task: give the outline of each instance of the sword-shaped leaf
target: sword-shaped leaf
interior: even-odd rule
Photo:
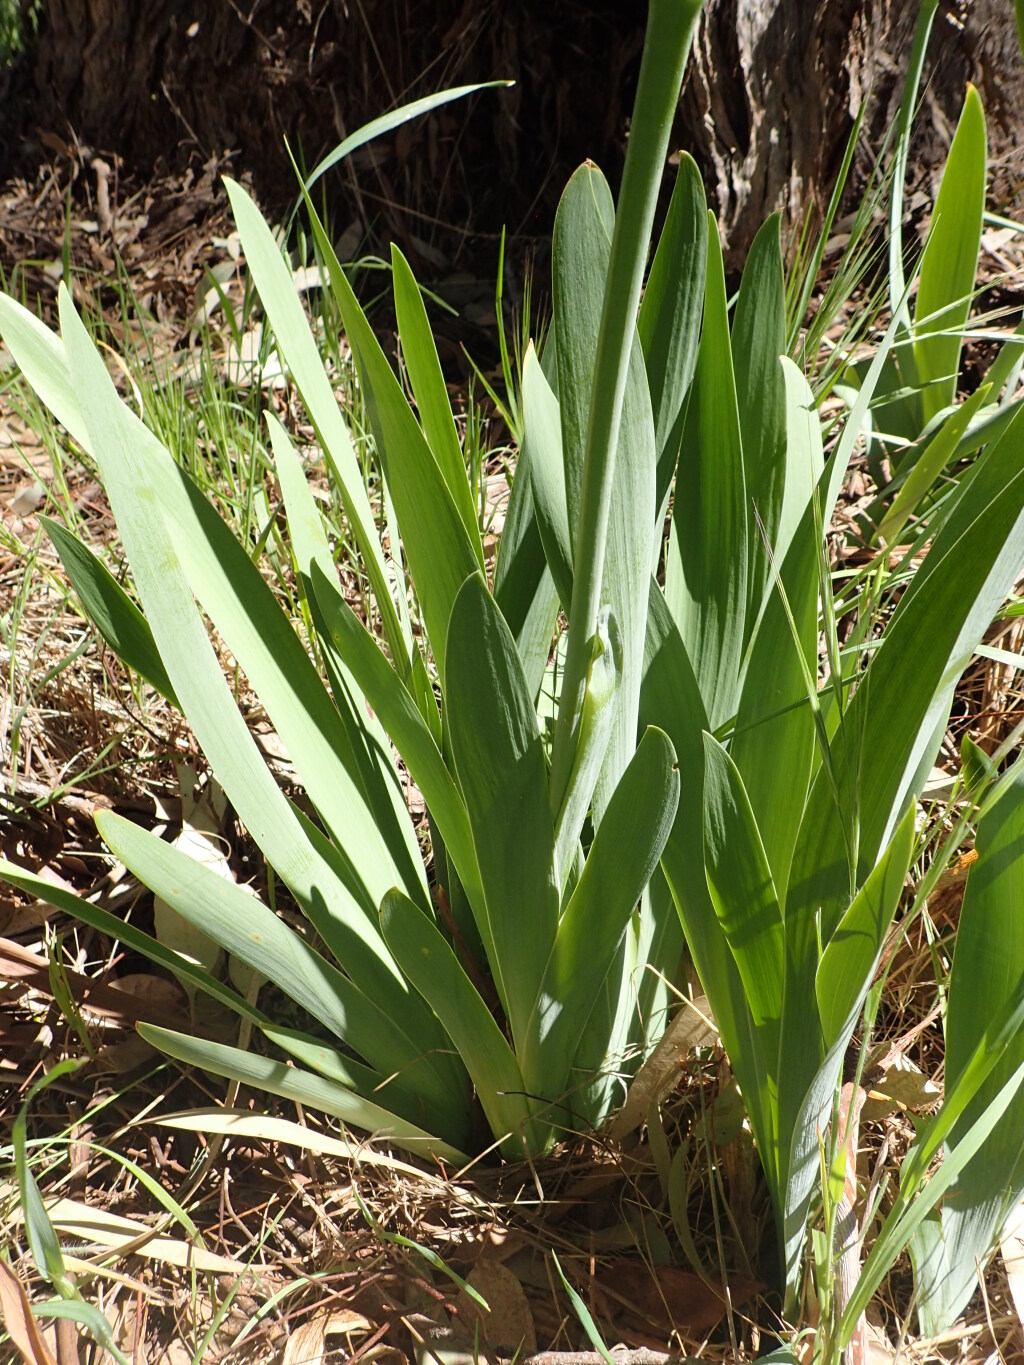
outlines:
[[[473,832],[493,949],[492,970],[506,1009],[517,1054],[522,1055],[532,1008],[554,937],[559,909],[559,891],[554,870],[554,829],[549,807],[545,761],[537,717],[513,638],[481,576],[476,573],[465,581],[453,609],[449,631],[444,691],[452,754]]]
[[[676,480],[673,519],[666,576],[665,597],[689,655],[712,729],[734,714],[743,655],[749,574],[748,506],[729,328],[723,260],[716,222],[710,217],[703,332],[685,423]]]
[[[385,897],[381,912],[382,929],[388,944],[410,982],[420,992],[441,1021],[466,1065],[487,1120],[505,1155],[515,1159],[542,1148],[539,1117],[535,1118],[517,1058],[448,942],[418,908],[396,889]]]

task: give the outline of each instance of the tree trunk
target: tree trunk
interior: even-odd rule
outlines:
[[[898,109],[919,7],[910,0],[710,0],[698,30],[696,54],[682,98],[683,122],[706,178],[733,265],[741,259],[753,234],[772,210],[783,210],[785,228],[798,229],[808,208],[826,206],[858,108],[867,101],[860,165],[880,150]],[[988,115],[992,197],[1007,206],[1019,196],[1024,175],[1024,73],[1011,0],[969,0],[963,4],[941,8],[934,24],[922,85],[925,106],[914,133],[912,175],[937,169],[943,162],[969,80],[978,86]]]
[[[643,37],[644,9],[632,0],[526,0],[512,12],[495,0],[250,0],[48,0],[20,100],[7,99],[7,117],[20,108],[29,154],[38,131],[120,154],[138,169],[232,151],[270,208],[281,211],[294,199],[295,181],[283,147],[285,135],[307,166],[359,124],[404,100],[449,85],[511,74],[518,84],[448,107],[365,150],[330,183],[341,227],[357,215],[380,241],[392,236],[429,255],[440,244],[450,260],[469,233],[521,232],[547,238],[560,190],[577,162],[591,155],[617,184]],[[708,0],[680,107],[675,145],[692,149],[701,165],[733,266],[768,213],[780,207],[790,229],[828,199],[857,107],[867,98],[867,150],[877,153],[899,100],[918,6],[910,0]],[[969,79],[977,83],[988,112],[996,201],[1011,206],[1024,180],[1024,74],[1010,0],[950,0],[936,20],[925,76],[925,107],[914,146],[919,168],[940,165]]]

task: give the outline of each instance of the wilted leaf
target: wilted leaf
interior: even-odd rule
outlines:
[[[4,1259],[0,1257],[0,1318],[12,1342],[28,1365],[56,1365],[56,1361],[44,1341],[39,1327],[32,1313],[27,1293],[19,1278]]]

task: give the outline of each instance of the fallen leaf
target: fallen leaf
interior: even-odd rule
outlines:
[[[691,1336],[701,1336],[713,1327],[725,1314],[727,1307],[725,1292],[715,1289],[694,1273],[672,1266],[651,1267],[638,1261],[621,1260],[614,1263],[597,1278],[597,1283],[606,1294],[646,1324],[655,1326],[667,1335],[680,1328]],[[754,1297],[761,1287],[757,1281],[738,1275],[729,1277],[729,1294],[733,1307],[740,1306]]]
[[[611,1123],[610,1138],[620,1143],[646,1120],[651,1104],[660,1099],[680,1079],[682,1063],[692,1049],[714,1042],[717,1035],[706,997],[700,996],[692,1001],[687,1000],[677,1012],[658,1045],[633,1079],[622,1107]]]
[[[326,1359],[326,1340],[333,1335],[346,1335],[371,1330],[371,1324],[366,1318],[351,1310],[334,1308],[321,1310],[308,1319],[289,1335],[282,1358],[281,1365],[323,1365]]]
[[[537,1349],[536,1332],[532,1313],[521,1283],[511,1269],[494,1259],[484,1257],[476,1261],[467,1283],[487,1302],[489,1312],[461,1289],[455,1302],[459,1321],[471,1339],[478,1327],[481,1339],[492,1347],[511,1354],[534,1354]]]
[[[0,1257],[0,1318],[11,1340],[29,1365],[56,1365],[55,1358],[47,1348],[35,1318],[32,1313],[27,1293],[21,1281],[12,1268]]]

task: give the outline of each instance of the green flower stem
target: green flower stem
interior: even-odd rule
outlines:
[[[597,352],[583,472],[566,663],[553,750],[551,783],[554,808],[558,808],[571,772],[584,696],[591,641],[596,628],[601,593],[612,483],[629,359],[658,193],[683,72],[703,0],[651,0],[643,55],[615,225]]]

